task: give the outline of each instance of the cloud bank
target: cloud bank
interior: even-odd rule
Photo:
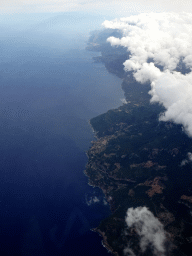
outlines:
[[[155,216],[145,207],[138,207],[136,208],[129,208],[125,220],[128,227],[134,227],[137,233],[140,237],[140,247],[143,253],[144,252],[145,252],[148,246],[151,246],[153,250],[154,255],[158,255],[164,256],[165,254],[165,249],[164,245],[166,236],[165,237],[165,232],[163,228],[163,226]],[[134,255],[130,248],[126,248],[124,251],[125,255]]]
[[[160,117],[160,121],[173,121],[178,124],[182,124],[189,135],[192,136],[192,51],[192,14],[188,13],[142,13],[142,14],[131,16],[127,18],[116,19],[112,21],[105,21],[102,25],[106,28],[121,30],[123,34],[122,38],[111,37],[107,39],[111,44],[113,46],[121,46],[126,47],[130,55],[129,59],[124,62],[125,71],[132,71],[136,80],[137,81],[143,84],[150,81],[151,87],[149,93],[151,96],[151,102],[158,102],[164,106],[167,110]],[[179,71],[183,65],[183,74]]]

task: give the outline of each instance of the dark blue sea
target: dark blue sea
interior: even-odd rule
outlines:
[[[1,56],[0,61],[0,192],[0,256],[36,256],[45,255],[49,256],[66,255],[101,256],[108,255],[106,249],[102,247],[99,235],[89,230],[98,225],[100,221],[111,213],[100,190],[89,186],[87,177],[83,173],[87,160],[86,152],[94,139],[93,133],[88,123],[89,119],[121,104],[120,98],[123,98],[119,79],[108,73],[102,64],[93,63],[92,57],[99,54],[85,51],[88,32],[76,33],[65,33],[60,36],[62,29],[60,25],[57,34],[54,26],[61,24],[61,21],[55,22],[53,28],[49,29],[50,20],[48,18],[48,30],[46,21],[45,26],[48,32],[41,33],[41,28],[44,24],[32,26],[31,30],[24,28],[17,31],[13,30],[1,32],[0,47]]]

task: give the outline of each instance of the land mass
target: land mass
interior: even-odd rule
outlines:
[[[171,122],[159,122],[159,115],[164,112],[164,107],[158,104],[151,104],[148,92],[151,89],[149,84],[140,84],[136,82],[131,72],[125,72],[123,68],[123,62],[130,56],[124,47],[113,47],[105,40],[111,35],[119,35],[120,31],[106,30],[103,31],[95,31],[90,38],[88,43],[87,50],[96,51],[101,52],[101,56],[93,58],[95,62],[103,62],[108,71],[116,75],[122,79],[122,85],[127,103],[116,109],[111,110],[90,120],[90,123],[95,132],[96,140],[92,142],[92,147],[87,151],[88,161],[85,172],[89,179],[89,184],[93,186],[101,188],[110,206],[111,211],[111,215],[107,218],[101,221],[100,225],[95,229],[103,238],[103,244],[112,254],[118,256],[125,255],[123,250],[129,246],[135,255],[156,255],[150,246],[144,253],[139,246],[139,237],[134,228],[128,228],[125,221],[126,211],[131,207],[147,207],[162,224],[166,233],[165,253],[159,255],[190,256],[192,249],[192,217],[191,213],[192,205],[192,171],[191,162],[189,155],[192,150],[192,139],[184,132],[182,127]],[[180,67],[181,73],[185,67]]]

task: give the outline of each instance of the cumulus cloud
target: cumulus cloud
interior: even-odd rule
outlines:
[[[107,40],[112,45],[126,47],[130,54],[129,59],[124,62],[125,71],[129,71],[133,72],[135,80],[143,84],[150,81],[151,87],[149,93],[151,96],[151,102],[158,102],[164,105],[166,111],[161,115],[160,120],[165,121],[173,121],[178,124],[182,124],[189,135],[192,136],[192,51],[192,13],[143,13],[138,15],[134,15],[127,18],[116,19],[112,21],[105,21],[103,24],[105,28],[117,29],[121,30],[123,34],[122,38],[109,37]],[[181,64],[185,66],[185,74],[178,71],[178,68]]]
[[[159,221],[153,214],[151,211],[150,211],[145,207],[139,207],[135,208],[129,208],[127,212],[127,214],[125,220],[128,227],[134,227],[137,233],[140,237],[140,247],[143,253],[149,247],[147,246],[151,246],[154,254],[160,256],[158,255],[164,256],[165,254],[165,249],[164,245],[166,236],[165,237],[165,232],[163,228],[163,226]],[[134,255],[130,248],[126,248],[124,252],[125,252],[125,255]]]

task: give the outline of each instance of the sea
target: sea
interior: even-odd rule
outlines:
[[[102,256],[109,255],[107,251],[101,244],[101,237],[90,229],[98,226],[100,221],[110,215],[110,209],[101,191],[88,185],[88,179],[83,172],[87,162],[86,152],[95,138],[89,123],[90,118],[94,117],[122,104],[121,100],[124,96],[121,87],[121,80],[108,72],[102,63],[94,63],[92,57],[100,54],[86,51],[86,44],[92,27],[96,30],[104,17],[94,18],[90,15],[77,15],[75,17],[81,17],[74,22],[74,15],[70,14],[45,16],[39,14],[34,16],[27,15],[1,18],[0,47],[0,192],[0,256],[53,256],[62,255],[69,256],[73,255],[82,256]],[[66,30],[66,19],[68,25]]]

